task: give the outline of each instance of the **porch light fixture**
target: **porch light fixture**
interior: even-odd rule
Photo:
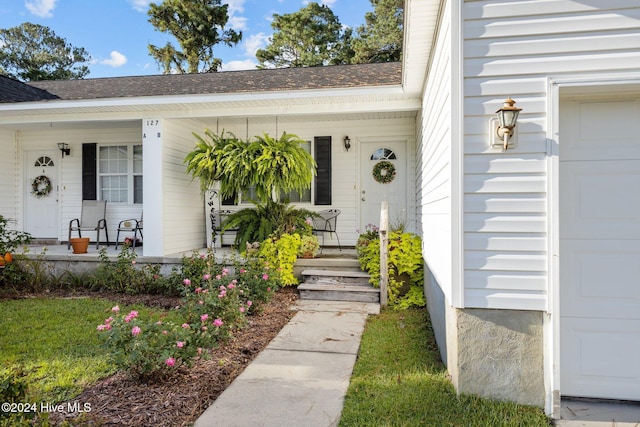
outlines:
[[[510,97],[504,101],[504,105],[500,109],[496,111],[496,118],[493,118],[491,122],[491,129],[495,128],[495,134],[492,138],[491,146],[502,146],[503,151],[507,150],[510,142],[515,134],[514,130],[516,126],[519,113],[523,109],[513,106],[516,102]],[[515,141],[512,141],[511,147],[515,146]]]
[[[62,153],[62,158],[64,158],[65,154],[68,156],[70,155],[70,148],[68,144],[63,142],[57,144],[58,147]]]
[[[344,147],[347,152],[348,152],[351,147],[351,142],[349,137],[347,136],[345,136],[344,139]]]

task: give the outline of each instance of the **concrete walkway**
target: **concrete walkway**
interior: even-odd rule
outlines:
[[[299,300],[293,308],[299,311],[270,343],[201,416],[195,423],[196,427],[222,426],[226,427],[243,426],[279,427],[284,425],[314,427],[336,426],[339,421],[345,396],[356,359],[367,315],[379,313],[379,305],[370,303]]]

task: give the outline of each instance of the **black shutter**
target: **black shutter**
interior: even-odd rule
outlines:
[[[97,143],[82,143],[82,196],[83,200],[97,200]]]
[[[315,155],[314,157],[317,164],[317,174],[315,184],[315,205],[331,205],[332,201],[332,182],[331,159],[331,136],[314,137],[315,147]]]

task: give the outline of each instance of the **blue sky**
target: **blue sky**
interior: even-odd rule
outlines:
[[[48,27],[73,46],[85,48],[92,57],[88,78],[156,74],[162,73],[153,58],[149,56],[147,45],[164,46],[168,40],[177,46],[177,42],[170,36],[156,31],[148,21],[147,10],[152,0],[0,0],[0,28],[11,28],[26,22],[30,22]],[[220,45],[214,48],[215,55],[223,60],[223,70],[252,69],[256,66],[255,50],[265,46],[272,31],[270,24],[274,13],[282,14],[295,12],[307,4],[309,0],[222,0],[229,5],[230,15],[229,26],[243,32],[243,41],[232,48]],[[339,18],[342,25],[354,28],[364,23],[364,14],[373,9],[369,0],[316,0],[329,6]]]

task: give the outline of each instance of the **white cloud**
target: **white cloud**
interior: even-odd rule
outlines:
[[[56,0],[34,0],[28,1],[25,1],[25,7],[33,14],[40,17],[45,18],[49,18],[53,16],[52,12],[56,5]]]
[[[247,59],[240,61],[232,61],[222,64],[221,71],[229,71],[244,70],[255,69],[257,64],[256,59]]]
[[[111,58],[100,61],[101,64],[110,66],[116,68],[126,64],[127,60],[126,56],[121,53],[117,51],[113,51],[110,53],[110,57]]]
[[[134,10],[141,12],[145,12],[146,13],[148,9],[150,3],[154,1],[155,0],[129,0],[129,2],[132,6]]]
[[[247,27],[246,22],[247,24],[247,18],[245,17],[238,16],[234,15],[230,15],[229,18],[228,23],[231,28],[235,30],[245,30]]]
[[[245,0],[227,0],[223,2],[229,5],[228,11],[231,16],[237,12],[244,12],[244,4]]]
[[[257,50],[266,46],[267,45],[269,36],[261,32],[262,33],[253,34],[246,37],[242,44],[244,50],[245,56],[254,57]]]

